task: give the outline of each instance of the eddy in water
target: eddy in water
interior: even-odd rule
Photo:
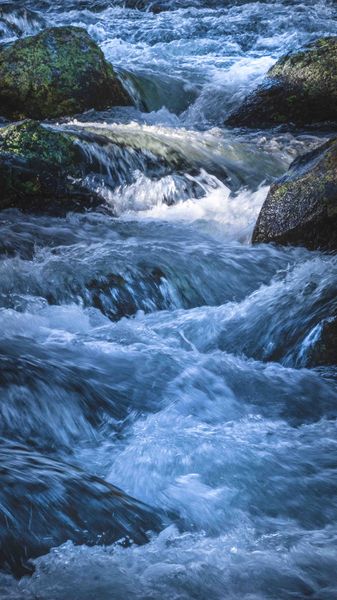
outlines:
[[[0,3],[0,598],[4,600],[162,600],[337,600],[337,349],[337,170],[337,6],[333,0],[267,0],[256,2],[245,0],[23,0]]]

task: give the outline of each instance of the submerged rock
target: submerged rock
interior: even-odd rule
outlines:
[[[337,365],[337,318],[332,317],[326,320],[317,327],[315,329],[313,337],[314,338],[308,352],[308,357],[307,364],[312,367],[319,366]]]
[[[195,147],[188,156],[188,144],[182,145],[171,136],[157,136],[139,128],[134,131],[127,126],[101,127],[43,125],[30,120],[0,128],[0,209],[13,208],[34,212],[46,212],[59,215],[70,210],[84,210],[98,207],[116,216],[128,209],[142,209],[160,201],[170,205],[185,199],[204,196],[205,192],[203,169],[217,174],[226,181],[228,176],[221,156],[218,164],[216,155],[214,162],[202,148]],[[134,204],[135,190],[130,186],[138,185],[142,177],[146,184],[158,182],[158,193],[150,188],[143,205],[138,207]],[[231,183],[237,185],[238,179],[234,171],[231,175]],[[170,185],[161,185],[165,177],[169,177]]]
[[[47,212],[58,215],[70,210],[85,210],[107,204],[107,195],[119,186],[133,183],[136,172],[143,171],[148,178],[157,179],[175,171],[179,164],[185,164],[183,155],[175,153],[162,157],[160,144],[152,150],[144,147],[145,141],[141,138],[136,145],[130,140],[125,140],[122,135],[111,139],[105,135],[106,131],[98,132],[77,128],[66,129],[43,125],[31,119],[0,128],[0,209],[13,208],[34,212]],[[115,206],[110,201],[108,209],[110,213],[114,212]]]
[[[227,120],[227,125],[255,127],[279,125],[285,123],[292,123],[296,125],[302,125],[332,121],[337,122],[337,36],[319,39],[300,51],[288,54],[281,58],[269,71],[263,84],[245,100],[243,104],[231,114]]]
[[[97,545],[108,545],[120,540],[127,544],[132,541],[138,544],[148,542],[148,530],[159,530],[162,525],[160,517],[149,507],[125,494],[117,488],[97,477],[92,476],[73,466],[44,457],[21,446],[2,441],[0,447],[1,468],[0,473],[0,568],[19,576],[34,571],[30,559],[47,553],[52,547],[56,547],[69,540],[76,544]]]
[[[3,47],[0,51],[0,114],[9,118],[19,119],[29,117],[36,119],[57,117],[81,112],[90,108],[103,109],[110,106],[132,104],[131,99],[120,83],[111,65],[105,59],[101,50],[84,29],[76,27],[49,28],[34,36],[24,38]]]
[[[82,187],[80,180],[84,173],[84,161],[80,149],[75,143],[76,137],[69,134],[49,129],[33,121],[25,121],[0,129],[0,209],[15,207],[24,210],[48,210],[52,212],[63,207],[68,210],[84,204],[85,207],[101,202],[98,196]]]
[[[272,186],[260,212],[253,234],[252,243],[265,242],[274,242],[284,244],[302,245],[312,249],[337,249],[337,140],[333,140],[295,160],[287,173]]]

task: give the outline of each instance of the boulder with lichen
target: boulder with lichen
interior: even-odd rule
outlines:
[[[36,35],[21,39],[0,49],[0,115],[13,119],[29,118],[39,119],[52,118],[79,113],[91,108],[104,109],[111,106],[131,104],[131,99],[117,77],[111,64],[107,62],[101,50],[83,28],[68,26],[56,28],[48,28]]]
[[[328,37],[316,40],[300,51],[295,52],[285,55],[271,68],[262,84],[251,94],[247,97],[243,104],[233,111],[227,120],[227,125],[236,126],[255,127],[274,126],[287,123],[300,126],[310,124],[326,122],[337,122],[337,37]]]
[[[308,153],[294,161],[285,175],[273,184],[259,214],[253,234],[253,243],[266,242],[272,242],[284,244],[302,245],[312,249],[337,249],[337,140],[331,140],[315,150]]]
[[[83,188],[81,183],[86,167],[83,155],[76,141],[76,137],[69,133],[54,130],[41,125],[37,122],[29,120],[3,127],[0,131],[0,209],[11,208],[19,208],[23,210],[55,212],[63,208],[66,210],[98,204],[102,201],[95,193]]]

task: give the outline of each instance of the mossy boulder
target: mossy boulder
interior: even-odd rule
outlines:
[[[264,242],[273,242],[285,244],[303,245],[311,249],[337,249],[337,139],[328,142],[294,161],[286,175],[273,184],[260,212],[253,234],[253,243]]]
[[[134,184],[140,171],[154,182],[167,175],[174,175],[184,197],[194,194],[198,197],[203,193],[202,187],[190,179],[186,173],[193,175],[199,172],[199,159],[198,152],[189,162],[181,149],[175,147],[172,142],[158,144],[158,139],[139,132],[129,131],[127,127],[117,127],[116,131],[107,128],[70,125],[41,124],[33,120],[26,120],[0,128],[0,209],[15,208],[32,212],[47,212],[55,214],[62,214],[70,210],[84,210],[98,207],[102,210],[106,210],[111,214],[118,215],[123,207],[118,201],[114,204],[113,192],[117,187]],[[178,197],[178,192],[173,191],[162,198],[168,204],[174,203]]]
[[[49,28],[36,35],[21,39],[0,49],[0,114],[11,119],[19,119],[27,117],[38,119],[53,118],[76,113],[92,108],[103,109],[115,105],[124,105],[131,104],[131,100],[118,79],[111,65],[105,59],[103,53],[84,29],[70,26],[69,27]]]
[[[67,210],[82,206],[86,207],[100,203],[101,199],[93,193],[83,188],[81,183],[86,167],[83,155],[75,137],[69,133],[65,133],[47,128],[34,121],[30,120],[8,126],[0,129],[0,209],[11,208],[19,208],[23,210],[40,210],[54,212],[62,208]]]
[[[310,124],[326,122],[337,122],[337,37],[327,37],[315,41],[300,51],[288,54],[281,58],[269,71],[265,80],[227,119],[227,124],[233,126],[262,127],[274,126],[286,123],[292,123],[299,126]]]

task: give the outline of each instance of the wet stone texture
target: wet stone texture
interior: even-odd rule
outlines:
[[[263,205],[253,233],[253,242],[272,242],[304,245],[312,249],[322,248],[337,249],[337,140],[332,140],[315,150],[294,161],[287,174],[276,182],[272,187]]]
[[[312,366],[337,365],[337,346],[336,342],[337,336],[337,318],[329,318],[321,326],[318,339],[311,347],[308,354],[308,365]]]
[[[33,121],[24,122],[8,126],[0,130],[0,186],[1,192],[0,209],[15,207],[31,211],[42,209],[51,212],[58,210],[65,206],[68,210],[84,203],[88,206],[96,204],[100,201],[93,191],[89,192],[82,187],[78,180],[84,173],[84,159],[75,143],[75,137],[68,134],[51,130]]]
[[[288,124],[302,125],[323,122],[337,122],[337,37],[320,38],[302,50],[285,55],[270,69],[263,83],[257,90],[247,97],[243,104],[230,115],[227,121],[228,125],[255,127]]]
[[[102,52],[83,28],[69,27],[48,28],[37,35],[21,39],[0,49],[0,78],[1,82],[0,99],[0,114],[6,117],[17,119],[26,117],[39,118],[52,118],[84,111],[90,108],[103,109],[110,106],[131,104],[131,100],[117,78],[111,65],[106,61]]]
[[[29,559],[47,552],[50,548],[71,538],[76,543],[89,545],[100,544],[110,544],[119,539],[133,540],[138,543],[145,543],[148,539],[146,532],[150,529],[160,529],[160,518],[145,505],[129,497],[117,488],[98,478],[86,474],[76,467],[50,459],[43,458],[21,446],[2,442],[0,447],[2,487],[1,494],[0,533],[1,537],[0,558],[2,569],[8,570],[19,576],[33,571],[33,565]]]

